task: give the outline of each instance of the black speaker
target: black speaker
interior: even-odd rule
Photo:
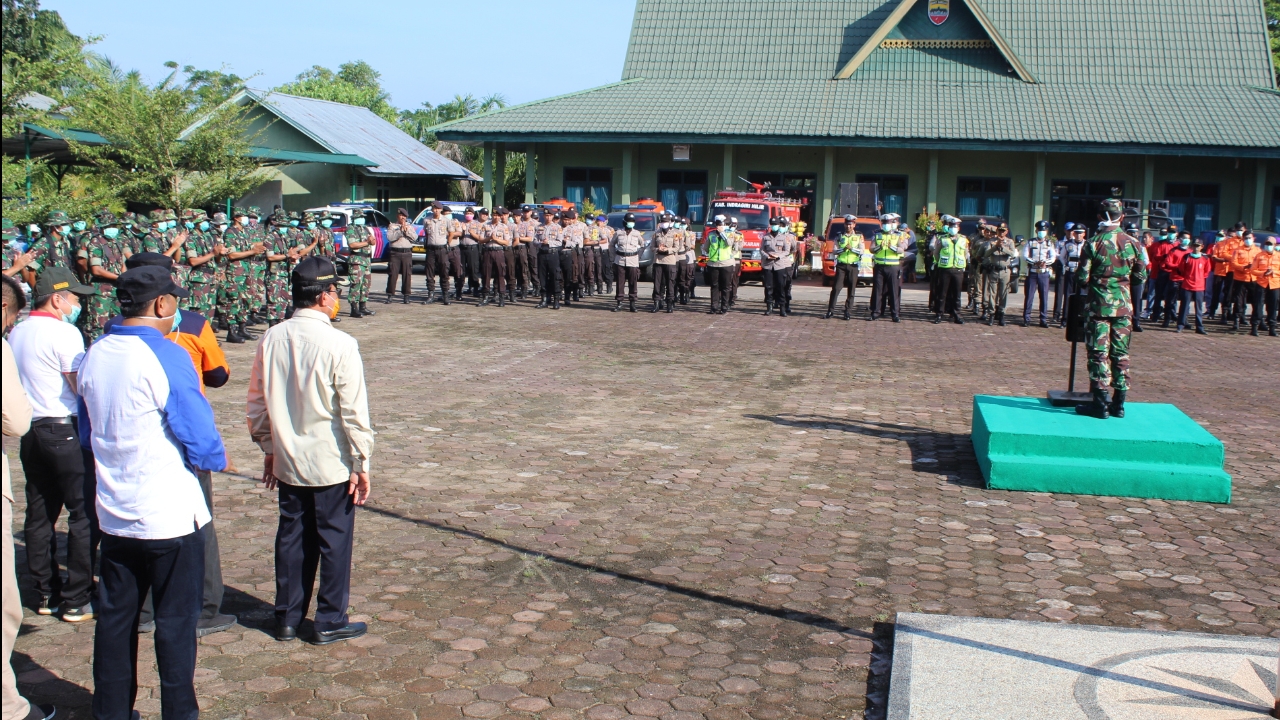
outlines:
[[[1086,322],[1088,318],[1086,305],[1088,298],[1083,294],[1074,294],[1068,297],[1066,331],[1066,340],[1070,342],[1078,342],[1082,343],[1086,341]]]
[[[839,206],[837,210],[838,215],[852,214],[856,217],[876,217],[880,215],[879,208],[878,183],[841,183]]]
[[[1169,215],[1169,208],[1170,204],[1168,200],[1153,200],[1149,202],[1147,227],[1158,230],[1165,230],[1173,223]]]

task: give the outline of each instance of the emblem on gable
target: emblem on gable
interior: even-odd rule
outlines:
[[[949,8],[950,0],[929,0],[927,15],[929,19],[934,25],[939,26],[943,24],[949,17]]]

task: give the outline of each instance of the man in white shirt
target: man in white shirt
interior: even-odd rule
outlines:
[[[77,442],[78,403],[74,387],[76,373],[85,351],[83,336],[74,324],[81,311],[81,297],[97,294],[94,288],[80,284],[68,268],[58,266],[45,269],[36,284],[34,309],[26,320],[15,327],[10,338],[22,383],[33,408],[31,427],[20,442],[20,458],[25,472],[27,505],[24,526],[29,572],[39,597],[36,612],[44,616],[62,612],[63,621],[79,622],[93,618],[92,593],[94,533],[91,477],[86,483],[86,468],[92,468],[93,459]],[[66,585],[62,584],[57,559],[57,538],[54,527],[65,506],[68,516]]]
[[[178,326],[178,299],[190,296],[163,267],[145,266],[127,270],[114,282],[124,321],[112,327],[86,352],[76,377],[80,403],[80,441],[94,451],[97,480],[96,502],[102,538],[93,667],[94,682],[93,717],[118,719],[130,718],[137,691],[137,621],[143,596],[152,591],[156,627],[154,640],[161,692],[161,713],[165,720],[195,720],[200,713],[194,689],[197,625],[201,609],[205,542],[201,529],[211,518],[196,472],[225,470],[225,450],[188,352],[165,337]]]
[[[276,539],[276,640],[296,640],[298,627],[306,614],[318,566],[320,577],[311,643],[321,645],[362,636],[367,630],[364,622],[350,622],[347,614],[356,505],[363,505],[369,494],[369,465],[374,443],[369,417],[363,367],[356,339],[330,326],[330,318],[337,313],[337,277],[331,261],[308,257],[293,270],[292,285],[295,311],[292,318],[268,330],[260,340],[251,374],[246,409],[250,435],[265,453],[263,482],[268,489],[279,489],[280,519]]]
[[[1035,235],[1025,243],[1022,255],[1028,270],[1025,282],[1024,305],[1022,327],[1029,327],[1031,310],[1039,293],[1039,326],[1044,329],[1049,327],[1046,317],[1051,271],[1058,259],[1057,240],[1049,234],[1050,222],[1043,220],[1035,222]]]

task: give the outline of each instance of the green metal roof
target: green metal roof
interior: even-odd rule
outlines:
[[[295,162],[322,163],[368,167],[377,166],[376,162],[360,157],[359,155],[287,150],[257,146],[252,146],[248,153],[249,157],[266,160],[273,160],[283,162]]]
[[[87,145],[105,145],[110,143],[104,137],[96,133],[81,130],[71,129],[54,130],[24,122],[23,126],[25,130],[56,140],[70,140]]]
[[[454,141],[752,142],[1014,149],[1067,149],[1280,156],[1280,94],[1275,93],[1261,0],[1133,0],[1108,6],[1076,0],[950,0],[950,17],[939,27],[925,19],[927,0],[638,0],[621,83],[508,108],[438,126],[438,137]],[[834,79],[902,3],[912,5],[848,79]],[[990,40],[971,48],[946,46],[945,41]],[[1026,68],[1025,80],[1011,67],[1011,58]],[[986,33],[975,12],[985,17],[995,34]]]

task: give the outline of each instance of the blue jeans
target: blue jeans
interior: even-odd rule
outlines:
[[[138,618],[143,598],[149,589],[153,595],[155,627],[154,642],[161,689],[161,711],[163,720],[194,720],[200,716],[194,686],[197,641],[196,628],[201,609],[204,566],[204,536],[198,529],[188,535],[172,539],[148,540],[102,535],[93,667],[95,687],[92,706],[94,720],[129,720],[137,694]]]

